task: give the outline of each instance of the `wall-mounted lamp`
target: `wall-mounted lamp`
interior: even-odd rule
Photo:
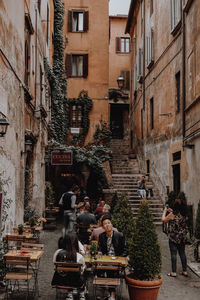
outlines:
[[[122,90],[124,86],[124,77],[123,76],[119,76],[117,79],[118,86],[120,90]]]
[[[27,153],[31,153],[33,150],[33,143],[31,139],[30,138],[26,138],[28,139],[25,139],[25,151],[23,151],[25,152],[21,151],[21,155]]]
[[[45,161],[41,163],[41,166],[45,165],[49,163],[49,157],[48,153],[45,153],[44,160]]]
[[[0,119],[0,136],[2,137],[6,134],[7,130],[7,128],[9,124],[5,118],[1,118],[3,119]]]

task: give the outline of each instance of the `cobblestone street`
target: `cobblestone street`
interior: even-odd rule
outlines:
[[[188,270],[188,278],[178,275],[177,278],[171,278],[167,276],[167,273],[170,272],[170,261],[168,244],[168,240],[165,234],[163,234],[161,230],[161,225],[157,229],[162,249],[162,259],[163,263],[162,268],[162,273],[163,283],[161,287],[159,295],[158,300],[173,299],[174,297],[178,300],[199,300],[200,278],[193,273],[192,271]],[[46,230],[42,231],[41,236],[40,242],[45,244],[45,251],[41,261],[39,275],[39,287],[40,295],[39,299],[46,300],[51,300],[55,299],[55,290],[51,288],[51,281],[53,274],[53,267],[52,258],[54,253],[57,248],[57,241],[61,234],[61,230],[62,226],[59,224],[57,230]],[[124,283],[123,288],[123,300],[129,300],[128,291]],[[89,287],[89,295],[88,299],[91,300],[93,299],[92,294],[92,286],[90,280]],[[177,274],[181,271],[181,267],[179,257],[178,262]],[[0,299],[3,299],[4,293],[0,294]],[[190,257],[188,254],[188,258]]]

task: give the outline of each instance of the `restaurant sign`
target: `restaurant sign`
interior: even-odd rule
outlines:
[[[72,151],[62,152],[58,151],[55,151],[51,152],[51,164],[54,165],[71,165],[73,164],[72,157]]]

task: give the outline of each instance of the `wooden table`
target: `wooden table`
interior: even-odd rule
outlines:
[[[83,255],[85,260],[85,264],[87,265],[92,264],[96,262],[102,262],[107,263],[105,262],[113,263],[111,262],[119,263],[124,267],[128,264],[127,259],[127,257],[119,257],[119,256],[114,258],[114,257],[104,255],[100,258],[99,259],[97,254],[97,259],[95,260],[92,256],[92,260],[90,256],[91,255]]]
[[[17,241],[29,239],[33,238],[33,234],[31,233],[22,232],[24,233],[22,234],[20,234],[17,232],[14,233],[5,235],[3,238],[4,240],[13,241],[11,240],[16,241]]]
[[[39,250],[32,249],[28,250],[9,250],[5,255],[4,253],[4,257],[9,256],[26,256],[30,257],[31,262],[37,262],[42,256],[44,252],[43,250]]]

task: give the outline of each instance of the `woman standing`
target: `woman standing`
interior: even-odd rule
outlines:
[[[74,262],[82,264],[82,270],[81,274],[77,273],[72,273],[70,272],[66,273],[55,271],[53,276],[52,283],[50,284],[54,285],[73,286],[75,290],[76,288],[80,288],[81,292],[80,293],[80,298],[81,300],[85,300],[84,289],[84,283],[83,274],[85,267],[85,262],[83,257],[79,252],[78,240],[75,233],[69,233],[64,237],[62,245],[62,249],[58,249],[54,254],[53,258],[53,262],[60,262],[58,261],[67,262]],[[73,296],[72,291],[70,291],[67,296],[66,300],[72,300]]]
[[[182,266],[182,270],[181,275],[186,276],[188,276],[187,271],[187,261],[185,251],[185,246],[187,231],[187,225],[186,206],[182,203],[181,199],[175,199],[172,210],[171,208],[165,208],[163,212],[162,221],[164,223],[168,223],[168,229],[169,245],[171,256],[171,262],[172,270],[173,271],[166,275],[173,277],[177,277],[176,276],[177,251],[178,252],[180,257]]]

